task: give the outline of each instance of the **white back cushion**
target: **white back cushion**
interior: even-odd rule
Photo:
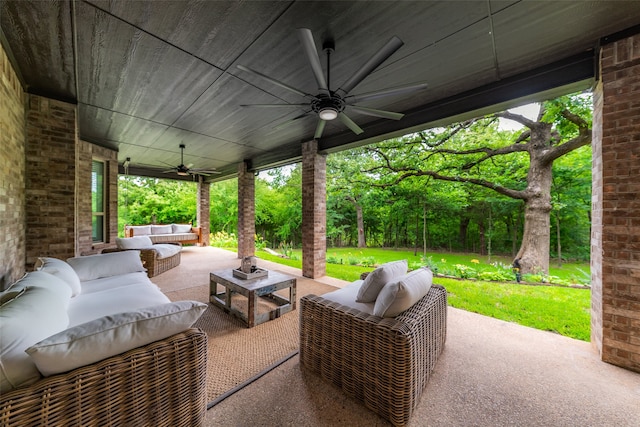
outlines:
[[[208,306],[198,301],[179,301],[103,317],[68,329],[54,335],[32,346],[26,350],[33,360],[42,374],[47,376],[72,370],[165,338],[188,329],[200,316]]]
[[[432,271],[426,268],[421,268],[411,272],[384,286],[375,302],[374,311],[374,315],[382,317],[395,317],[402,312],[408,309],[426,295],[431,287],[432,283]]]
[[[189,224],[172,224],[172,233],[190,233],[191,231],[192,226]]]
[[[121,252],[117,252],[71,258],[70,257],[67,261],[76,272],[81,281],[95,280],[99,278],[142,271],[146,271],[143,266],[140,257],[140,252],[135,250],[128,250]]]
[[[384,286],[393,279],[406,274],[408,268],[407,264],[407,260],[401,260],[383,264],[377,268],[366,277],[358,292],[356,300],[358,302],[366,303],[375,301],[378,295]]]
[[[155,235],[158,234],[170,234],[174,231],[172,225],[152,225],[151,228],[151,234]]]
[[[116,238],[116,246],[120,249],[140,249],[152,247],[153,243],[150,238],[146,235],[136,236],[129,238]]]
[[[147,225],[143,226],[132,226],[128,227],[133,231],[133,236],[148,235],[152,234],[151,233],[151,226]]]
[[[36,367],[25,351],[28,347],[49,336],[65,329],[68,324],[68,317],[63,303],[60,299],[60,289],[67,289],[69,299],[71,292],[67,285],[63,283],[58,289],[53,286],[33,286],[23,283],[14,289],[13,285],[6,293],[18,294],[4,303],[0,308],[0,394],[21,386],[25,386],[33,383],[42,377]],[[31,272],[26,277],[38,274],[52,276],[42,272]],[[33,276],[27,282],[34,280]]]
[[[69,264],[62,260],[48,257],[39,257],[35,264],[35,269],[37,270],[46,272],[59,278],[67,284],[71,289],[71,296],[74,297],[81,293],[81,285],[80,280],[74,269]]]

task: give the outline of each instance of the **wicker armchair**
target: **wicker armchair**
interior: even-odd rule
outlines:
[[[425,297],[395,318],[383,318],[367,314],[314,295],[308,295],[301,298],[300,325],[300,361],[302,366],[318,374],[396,426],[406,425],[416,406],[445,343],[446,338],[447,294],[443,287],[434,284]]]
[[[206,371],[207,341],[206,334],[199,329],[193,328],[170,337],[84,367],[42,379],[30,386],[0,394],[0,424],[5,427],[46,426],[146,426],[187,427],[203,425],[206,412]]]
[[[171,256],[163,258],[158,258],[158,252],[153,249],[135,249],[140,251],[140,255],[143,265],[147,270],[147,274],[149,278],[156,276],[166,271],[179,265],[181,261],[181,253],[179,252]],[[101,253],[118,252],[130,249],[108,248],[104,248]],[[182,245],[179,243],[175,242],[173,243],[167,243],[165,244]]]

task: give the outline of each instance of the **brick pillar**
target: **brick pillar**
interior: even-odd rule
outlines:
[[[197,187],[197,225],[201,228],[202,238],[202,244],[199,246],[209,246],[210,242],[209,238],[210,232],[210,183],[206,182],[199,176]]]
[[[302,144],[302,249],[303,265],[302,272],[303,276],[311,278],[326,276],[326,156],[317,153],[317,141],[313,140]]]
[[[593,138],[593,204],[591,258],[592,280],[592,342],[599,352],[603,361],[640,372],[640,107],[640,33],[630,37],[603,43],[600,62],[600,78],[594,95]]]
[[[255,255],[255,177],[254,173],[248,170],[248,162],[245,161],[239,165],[238,174],[238,258],[242,258]]]
[[[19,78],[0,42],[0,195],[0,291],[21,277],[25,271],[25,227],[26,211],[24,190],[25,186],[25,146],[26,132],[25,111],[27,98],[24,93]]]
[[[29,95],[26,117],[27,128],[25,149],[26,161],[25,199],[26,205],[26,265],[28,271],[39,256],[48,256],[63,259],[76,255],[75,204],[76,165],[75,164],[77,143],[76,126],[76,106],[71,104],[34,95]]]

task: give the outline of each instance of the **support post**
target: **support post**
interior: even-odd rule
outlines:
[[[239,165],[238,172],[238,230],[237,234],[238,244],[238,258],[242,258],[255,255],[255,177],[254,173],[250,171],[249,162],[246,160]]]
[[[326,157],[318,152],[318,146],[317,141],[313,140],[302,144],[302,223],[303,267],[302,272],[303,276],[311,278],[318,278],[326,275]]]

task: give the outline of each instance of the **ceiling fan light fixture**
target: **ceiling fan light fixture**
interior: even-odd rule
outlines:
[[[335,108],[331,107],[325,107],[320,110],[318,114],[321,119],[327,121],[333,120],[337,118],[338,116],[338,112]]]
[[[189,174],[188,172],[184,171],[177,171],[177,174],[181,176],[188,176]]]

